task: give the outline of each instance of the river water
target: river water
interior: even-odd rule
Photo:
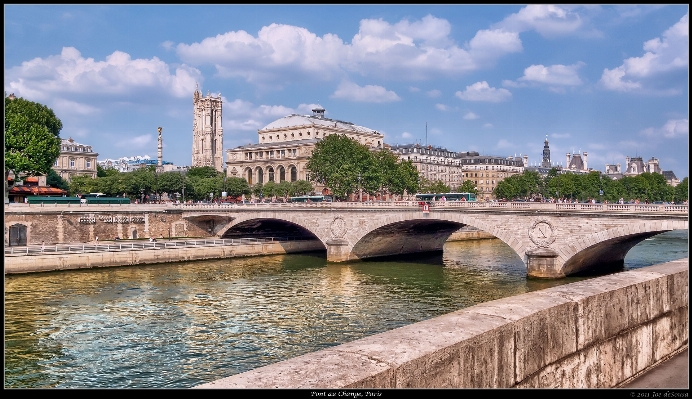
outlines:
[[[5,388],[186,388],[328,347],[423,320],[483,302],[580,280],[586,277],[546,281],[528,279],[521,259],[500,240],[447,242],[442,256],[419,257],[402,261],[373,261],[348,264],[327,264],[324,256],[307,254],[228,259],[196,262],[16,275],[5,276]],[[625,261],[626,270],[688,257],[688,231],[673,231],[644,241],[631,250]]]

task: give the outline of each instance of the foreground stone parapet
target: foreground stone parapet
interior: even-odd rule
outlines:
[[[551,288],[485,303],[431,319],[201,385],[195,388],[548,388],[607,388],[620,386],[686,347],[689,339],[688,292],[688,259],[675,261]]]

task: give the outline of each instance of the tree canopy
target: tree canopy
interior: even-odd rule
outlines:
[[[11,171],[17,176],[22,175],[47,175],[60,153],[60,142],[59,134],[63,124],[56,116],[52,110],[44,105],[21,98],[13,98],[5,97],[5,183]]]
[[[345,199],[350,195],[361,191],[374,195],[391,193],[401,195],[406,191],[412,193],[418,191],[419,181],[418,172],[411,162],[401,162],[397,156],[387,149],[373,151],[368,147],[344,135],[329,135],[317,143],[307,164],[306,168],[310,174],[310,179],[329,188],[336,198]]]

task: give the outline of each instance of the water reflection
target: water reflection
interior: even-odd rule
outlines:
[[[5,387],[189,387],[285,359],[415,322],[479,303],[582,279],[528,280],[522,260],[499,239],[450,243],[445,246],[444,255],[349,264],[327,264],[323,256],[309,254],[230,259],[188,263],[57,272],[5,277]],[[671,232],[643,242],[632,250],[626,260],[626,268],[639,267],[687,256],[687,232]]]

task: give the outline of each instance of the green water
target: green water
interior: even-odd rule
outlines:
[[[183,263],[5,276],[5,388],[177,388],[190,387],[296,356],[416,322],[487,301],[584,279],[527,280],[524,264],[513,251],[498,239],[447,243],[442,256],[412,258],[408,260],[329,264],[320,255],[288,255]],[[666,233],[643,242],[631,250],[626,259],[626,268],[642,267],[688,256],[688,235],[686,231]]]

